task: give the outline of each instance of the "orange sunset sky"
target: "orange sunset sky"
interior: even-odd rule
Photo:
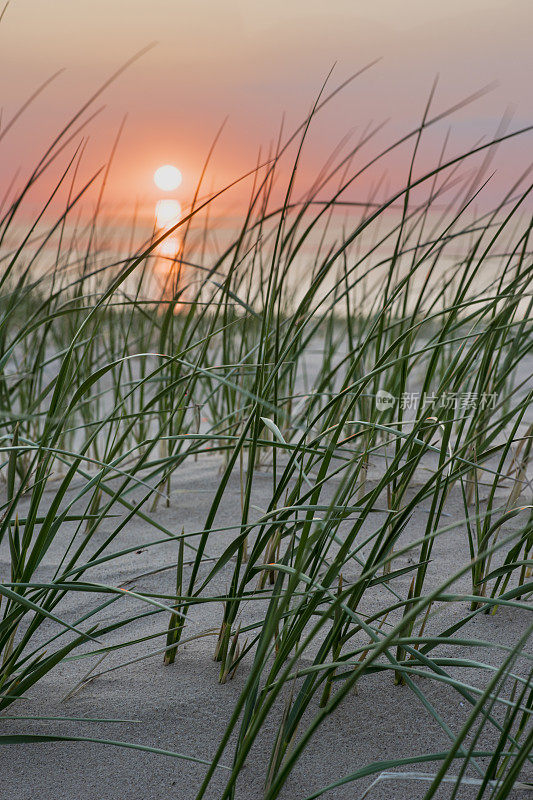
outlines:
[[[0,142],[0,174],[5,185],[19,166],[24,177],[56,131],[118,66],[151,41],[158,43],[113,84],[95,104],[106,106],[89,127],[84,162],[87,172],[105,162],[124,113],[129,115],[109,181],[108,201],[126,206],[138,198],[152,202],[158,193],[152,182],[153,171],[159,164],[175,163],[184,174],[179,199],[190,197],[210,143],[225,116],[229,117],[214,157],[205,189],[218,187],[254,166],[260,144],[266,147],[275,138],[284,112],[287,132],[303,119],[334,61],[331,88],[374,58],[383,59],[335,100],[314,126],[302,165],[305,174],[313,174],[347,130],[390,119],[376,141],[385,143],[416,125],[436,73],[441,74],[434,110],[439,111],[495,80],[497,88],[441,125],[440,136],[452,123],[454,131],[452,153],[468,147],[485,135],[493,135],[506,108],[512,110],[511,128],[529,124],[531,105],[531,24],[533,16],[530,0],[448,0],[442,3],[431,0],[328,0],[215,1],[143,0],[11,0],[0,26],[3,69],[0,75],[4,126],[39,84],[59,69],[63,71]],[[514,179],[529,159],[531,136],[510,144],[497,158],[498,173],[492,191]],[[386,164],[392,173],[405,171],[404,150]]]

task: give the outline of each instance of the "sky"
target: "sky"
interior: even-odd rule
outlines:
[[[0,44],[3,66],[0,76],[3,127],[38,85],[58,70],[63,70],[0,141],[0,178],[5,185],[18,168],[26,175],[55,133],[114,70],[152,41],[155,46],[116,80],[95,104],[104,108],[85,131],[84,167],[87,175],[107,160],[122,119],[128,115],[106,189],[108,201],[129,208],[136,199],[152,201],[158,195],[151,178],[159,164],[175,163],[184,175],[178,198],[186,201],[192,194],[205,157],[218,128],[227,117],[207,178],[206,189],[217,189],[255,166],[260,145],[264,153],[278,133],[282,119],[287,133],[305,117],[331,68],[330,89],[374,59],[382,59],[338,96],[316,120],[302,164],[304,178],[312,176],[347,131],[361,132],[369,122],[388,121],[375,142],[385,144],[413,127],[420,118],[434,77],[440,75],[434,106],[436,113],[495,80],[498,86],[440,126],[439,137],[453,125],[453,154],[494,133],[506,108],[512,111],[511,128],[531,122],[531,29],[533,14],[531,0],[448,0],[444,3],[427,0],[274,0],[198,0],[194,3],[172,0],[11,0],[0,24]],[[531,137],[517,140],[500,155],[497,177],[490,191],[499,191],[531,158]],[[405,171],[405,151],[399,152],[387,165],[394,177]],[[364,181],[356,191],[368,191]]]

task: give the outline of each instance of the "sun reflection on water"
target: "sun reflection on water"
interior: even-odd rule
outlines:
[[[175,225],[180,221],[181,215],[181,205],[176,199],[161,199],[156,203],[155,214],[156,227],[159,229],[166,229]]]
[[[172,232],[158,245],[155,252],[157,256],[154,267],[154,271],[160,285],[163,298],[176,301],[181,294],[182,286],[182,273],[179,255],[182,242],[181,238],[176,232]],[[158,238],[178,224],[181,218],[182,209],[178,200],[166,197],[158,200],[155,207],[155,233]],[[181,174],[176,167],[167,164],[157,169],[154,175],[154,182],[160,190],[171,192],[181,184]]]

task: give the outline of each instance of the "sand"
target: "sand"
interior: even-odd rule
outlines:
[[[89,682],[68,699],[64,699],[93,665],[98,673],[164,646],[163,637],[111,653],[96,667],[97,657],[62,663],[28,692],[27,699],[12,705],[6,714],[122,719],[127,722],[32,721],[2,720],[2,732],[84,736],[134,742],[210,760],[245,681],[250,661],[243,662],[232,681],[218,684],[219,665],[212,660],[215,636],[205,636],[181,647],[173,666],[163,666],[161,654],[123,666]],[[0,798],[54,800],[158,800],[169,797],[193,800],[207,768],[202,765],[148,753],[83,742],[0,746]],[[408,688],[395,686],[391,673],[370,676],[360,681],[357,694],[351,694],[321,728],[294,769],[281,797],[302,800],[314,791],[371,761],[447,750],[450,740]],[[135,544],[139,550],[87,573],[92,580],[138,590],[172,592],[175,579],[173,570],[137,577],[176,562],[176,542],[145,548],[146,543],[162,537],[147,524],[136,519],[127,525],[112,549]],[[155,517],[173,532],[202,530],[209,502],[219,482],[220,458],[207,455],[180,468],[174,477],[170,508],[161,503]],[[280,709],[273,710],[239,780],[236,798],[251,800],[262,798],[265,768],[279,720]],[[479,615],[469,623],[463,634],[511,646],[526,626],[526,613],[501,608],[495,616]],[[432,586],[457,570],[468,557],[465,532],[459,527],[436,541],[427,582]],[[470,710],[454,690],[421,677],[418,682],[451,729],[457,731]],[[381,783],[372,789],[368,797],[412,800],[423,796],[428,785],[410,780]],[[108,638],[105,642],[139,638],[165,629],[167,616],[147,616]],[[220,527],[234,525],[240,520],[239,475],[233,475],[216,521]],[[197,606],[190,615],[189,635],[220,626],[221,604]],[[95,595],[68,594],[57,613],[72,622],[95,604]],[[267,466],[255,476],[254,507],[264,508],[271,494],[271,471]],[[444,606],[429,626],[435,631],[459,619],[467,603]],[[328,800],[352,800],[361,796],[371,777],[326,793]],[[142,606],[129,597],[116,603],[98,616],[100,622],[116,619]],[[41,574],[50,576],[64,548],[67,530],[49,549]],[[219,768],[205,797],[213,800],[220,797],[228,772]],[[234,532],[214,533],[209,543],[209,555],[220,553]],[[459,493],[452,493],[446,507],[447,521],[463,517]],[[482,649],[463,654],[496,664],[503,656],[501,651]],[[426,513],[424,506],[416,511],[408,535],[415,539],[423,529]],[[479,686],[489,679],[485,673],[463,670],[462,677]],[[259,619],[263,605],[248,603],[242,621]],[[211,593],[226,588],[231,568],[216,578]],[[436,763],[406,768],[435,773]],[[112,527],[104,525],[96,535],[101,542]],[[460,798],[475,797],[475,789],[465,787]],[[222,759],[225,766],[232,762],[231,745]],[[7,569],[6,552],[2,552],[2,575]],[[451,788],[443,787],[440,797],[447,797]],[[46,624],[38,636],[53,629]],[[468,592],[468,575],[461,586]],[[526,797],[527,793],[515,791],[513,796]],[[377,601],[368,595],[367,606]],[[516,667],[523,672],[527,663]]]

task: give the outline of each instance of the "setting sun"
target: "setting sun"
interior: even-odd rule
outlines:
[[[176,189],[181,185],[182,179],[181,173],[175,166],[166,164],[159,167],[155,172],[153,178],[155,184],[160,190],[167,191],[172,191]]]

